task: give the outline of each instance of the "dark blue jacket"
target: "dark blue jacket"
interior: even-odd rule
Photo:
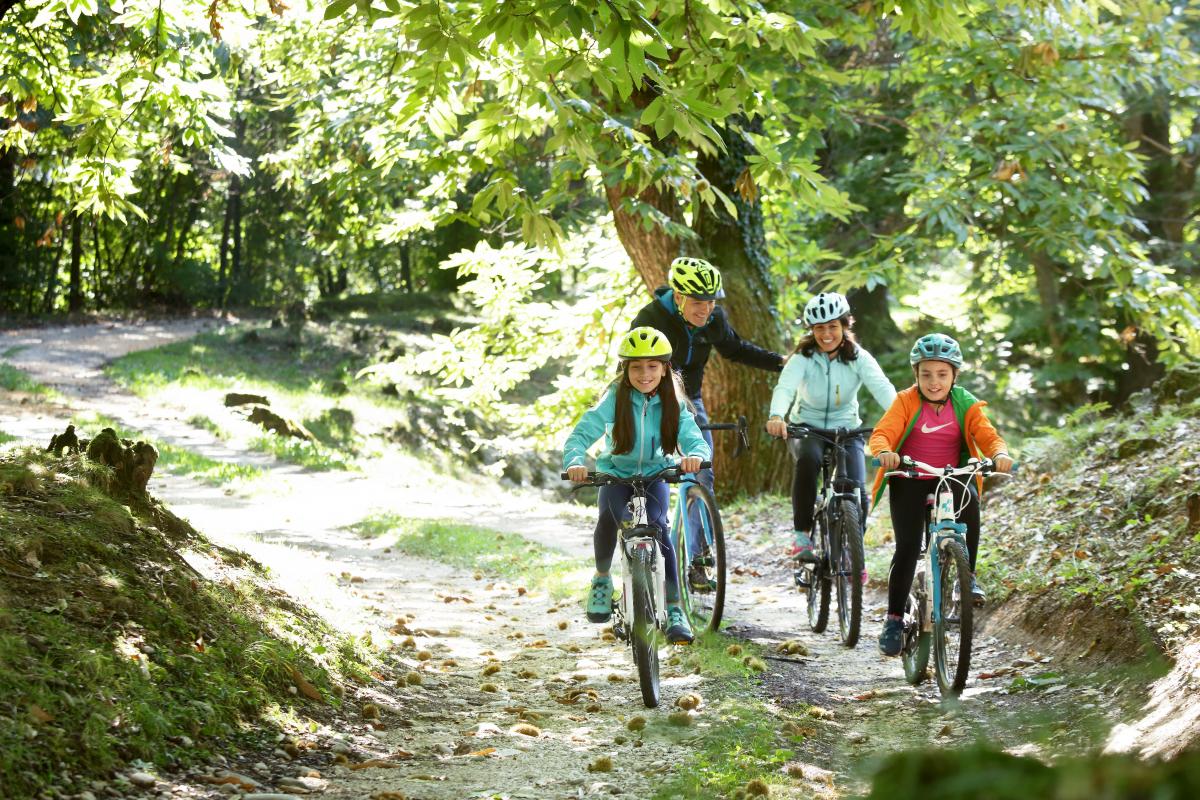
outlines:
[[[783,370],[783,356],[742,339],[731,326],[722,307],[717,306],[704,326],[698,328],[688,325],[678,312],[673,292],[669,287],[664,286],[655,290],[655,299],[640,310],[632,322],[631,327],[650,326],[665,334],[672,346],[672,367],[681,372],[688,398],[700,397],[704,370],[713,347],[725,358],[746,365],[775,372]]]

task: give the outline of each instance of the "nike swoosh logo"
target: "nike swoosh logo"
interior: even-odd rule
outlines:
[[[949,422],[932,428],[930,428],[927,423],[922,424],[921,432],[927,434],[935,432],[949,426],[953,424],[953,422]]]

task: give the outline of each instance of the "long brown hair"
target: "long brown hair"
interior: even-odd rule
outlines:
[[[844,363],[849,363],[857,359],[859,347],[856,337],[852,330],[854,322],[854,317],[848,314],[838,319],[841,324],[843,339],[837,350],[837,358]],[[799,341],[795,351],[806,357],[811,357],[819,348],[811,327]]]
[[[677,450],[680,412],[679,396],[683,393],[678,378],[670,368],[669,362],[663,361],[665,374],[656,391],[662,405],[662,412],[659,441],[664,454],[672,454]],[[631,360],[622,360],[619,377],[616,383],[616,397],[613,433],[613,454],[617,455],[631,452],[634,444],[634,428],[631,392],[636,391],[628,379],[628,365]]]

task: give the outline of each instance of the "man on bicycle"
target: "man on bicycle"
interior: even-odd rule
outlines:
[[[701,395],[704,369],[713,349],[731,361],[774,372],[781,372],[785,360],[783,356],[742,339],[730,324],[723,308],[716,303],[725,296],[721,274],[715,266],[701,258],[681,257],[673,260],[668,277],[668,285],[654,290],[655,299],[642,308],[631,323],[631,328],[650,326],[664,333],[673,347],[672,367],[681,373],[687,397],[693,407],[697,424],[708,424],[708,416]],[[712,556],[704,552],[704,543],[690,542],[690,552],[698,554],[689,567],[689,583],[698,588],[712,588],[705,568]],[[713,470],[705,469],[699,475],[700,483],[711,491],[714,483]],[[689,534],[693,537],[699,533],[699,519],[689,516]],[[711,449],[713,441],[711,431],[703,430],[703,434]]]

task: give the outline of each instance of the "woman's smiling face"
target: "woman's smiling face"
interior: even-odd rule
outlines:
[[[627,364],[627,378],[633,387],[644,394],[649,394],[655,391],[665,376],[668,364],[658,359],[632,359]]]
[[[811,330],[817,344],[824,353],[831,353],[835,351],[841,346],[844,336],[841,320],[836,319],[825,323],[819,323],[812,326]]]

